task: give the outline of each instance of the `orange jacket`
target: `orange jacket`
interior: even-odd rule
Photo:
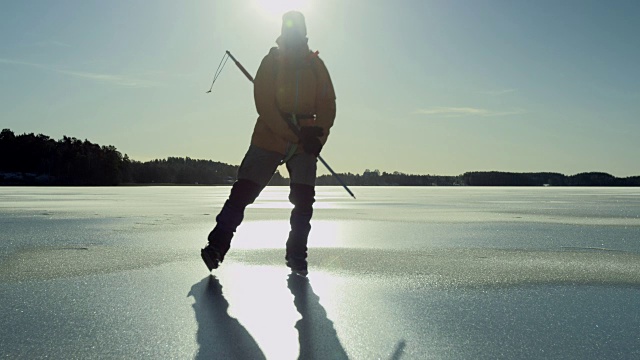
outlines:
[[[298,121],[298,126],[321,126],[324,130],[324,136],[319,140],[325,144],[336,115],[335,92],[328,72],[322,60],[306,46],[293,51],[284,50],[275,46],[263,59],[254,80],[254,97],[258,115],[251,141],[253,145],[269,150],[285,154],[291,146],[299,143],[299,139],[288,126],[282,117],[288,114],[296,114],[300,117],[315,115],[315,119],[303,119]],[[303,150],[298,145],[297,154]]]

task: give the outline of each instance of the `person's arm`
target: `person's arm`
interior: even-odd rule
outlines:
[[[275,90],[275,69],[276,65],[275,47],[270,52],[262,61],[254,80],[254,97],[256,108],[261,120],[264,121],[272,132],[288,141],[294,143],[298,143],[298,138],[288,126],[284,120],[276,104]]]
[[[324,135],[320,139],[322,144],[326,143],[330,128],[333,126],[336,114],[336,97],[333,85],[328,71],[323,61],[319,57],[316,60],[317,87],[316,94],[316,118],[315,125],[320,126],[324,131]]]

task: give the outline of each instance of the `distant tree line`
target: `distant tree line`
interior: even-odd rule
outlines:
[[[124,184],[229,184],[235,181],[238,166],[207,160],[198,160],[189,158],[171,157],[164,160],[155,160],[144,162],[131,160],[125,153],[124,157],[114,146],[100,146],[89,141],[65,136],[57,141],[43,134],[28,134],[16,135],[9,129],[4,129],[0,134],[0,185],[93,185],[106,186]],[[277,172],[269,184],[276,185],[284,185],[289,182]]]
[[[142,162],[129,159],[127,155],[123,155],[113,146],[104,146],[66,136],[57,141],[43,134],[29,134],[15,135],[10,129],[4,129],[0,134],[0,185],[108,185],[133,184],[204,184],[209,185],[230,184],[235,181],[238,166],[214,161],[178,157]],[[468,172],[458,176],[416,175],[397,172],[389,173],[366,169],[363,174],[342,173],[337,175],[349,186],[454,186],[458,185],[481,186],[640,186],[640,176],[619,178],[606,173],[596,172],[582,173],[570,176],[554,173]],[[340,185],[333,175],[322,175],[317,178],[317,185]],[[288,185],[289,181],[277,171],[268,185]]]
[[[493,172],[468,172],[462,175],[463,181],[465,185],[474,186],[640,186],[640,176],[621,178],[615,177],[607,173],[597,172],[587,172],[569,176],[557,173],[522,173],[500,172],[491,171]]]
[[[123,179],[123,174],[127,173],[130,161],[112,146],[102,146],[92,143],[87,140],[82,141],[78,139],[65,136],[61,139],[56,141],[45,135],[24,134],[16,136],[10,129],[4,129],[0,134],[0,174],[0,184],[40,184],[63,185],[118,185]]]
[[[144,162],[132,161],[130,175],[127,182],[135,183],[184,184],[219,184],[230,183],[235,180],[235,174],[237,170],[237,166],[206,160],[199,160],[188,158],[170,157],[165,160],[155,160]]]
[[[167,184],[204,184],[208,185],[229,184],[233,183],[236,179],[238,166],[223,163],[209,160],[200,160],[188,158],[170,157],[165,160],[155,160],[144,162],[131,161],[130,172],[127,182],[138,184],[150,184],[154,183]],[[270,185],[283,185],[288,184],[287,179],[283,178],[278,171],[271,180]]]
[[[348,185],[355,186],[441,186],[464,185],[463,180],[461,176],[416,175],[408,174],[397,172],[389,173],[366,169],[362,175],[349,173],[343,174],[339,174],[340,178]],[[331,175],[322,175],[317,178],[316,184],[321,185],[340,185],[336,178]]]
[[[640,176],[622,178],[618,178],[606,173],[598,172],[588,172],[569,176],[557,173],[518,173],[489,171],[491,172],[468,172],[458,176],[420,175],[413,175],[396,172],[388,173],[377,170],[367,170],[362,175],[347,173],[338,175],[347,185],[358,186],[491,186],[640,186]],[[317,185],[340,185],[333,175],[324,175],[317,178]]]

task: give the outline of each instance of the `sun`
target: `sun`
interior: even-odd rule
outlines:
[[[309,9],[310,0],[255,0],[257,7],[267,15],[271,17],[272,16],[280,17],[286,12],[292,10],[296,10],[300,11],[304,13]]]

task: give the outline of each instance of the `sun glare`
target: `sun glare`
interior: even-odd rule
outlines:
[[[278,17],[278,19],[286,12],[292,10],[297,10],[305,13],[309,10],[309,6],[310,0],[255,0],[258,8],[268,16],[273,17]]]

